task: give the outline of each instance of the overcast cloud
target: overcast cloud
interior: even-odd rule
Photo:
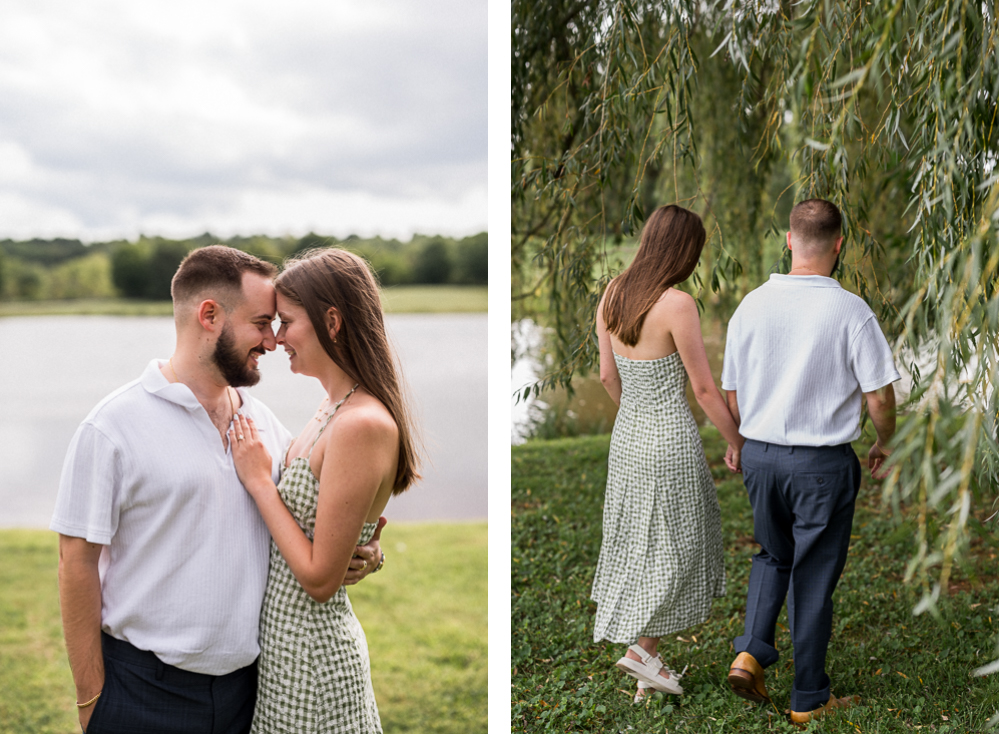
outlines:
[[[144,234],[183,237],[210,231],[218,235],[327,233],[407,237],[414,232],[462,235],[486,229],[487,37],[486,0],[284,0],[280,3],[239,0],[140,2],[133,0],[73,1],[7,0],[0,11],[0,237],[69,236],[91,241]]]

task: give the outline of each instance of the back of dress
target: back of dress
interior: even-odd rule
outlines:
[[[720,510],[697,426],[685,397],[687,375],[678,352],[656,360],[633,360],[614,354],[622,388],[620,406],[612,434],[603,520],[603,540],[591,598],[598,603],[594,639],[631,644],[640,636],[659,637],[707,620],[712,597],[725,593]]]

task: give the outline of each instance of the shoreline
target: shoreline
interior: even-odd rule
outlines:
[[[389,314],[412,313],[487,313],[487,286],[440,285],[388,286],[381,291],[384,311]],[[172,305],[171,301],[148,301],[113,298],[109,299],[80,299],[57,301],[0,301],[0,318],[36,316],[90,316],[94,315],[117,316],[172,316]]]

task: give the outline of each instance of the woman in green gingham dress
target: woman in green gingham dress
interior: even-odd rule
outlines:
[[[743,442],[734,420],[711,375],[700,330],[697,307],[691,296],[672,287],[691,276],[705,242],[704,229],[697,215],[676,205],[657,208],[645,225],[638,253],[630,267],[609,284],[597,312],[602,382],[619,407],[612,435],[603,518],[603,539],[591,596],[597,605],[593,639],[630,645],[616,667],[638,680],[637,701],[648,688],[680,695],[680,675],[664,664],[657,651],[659,638],[706,621],[713,598],[723,595],[725,582],[720,509],[698,430],[686,399],[685,388],[689,375],[699,404],[730,444],[726,462],[735,468]]]
[[[286,721],[296,731],[380,732],[381,728],[371,680],[366,638],[351,606],[345,587],[340,587],[329,601],[320,604],[302,588],[272,540],[269,576],[260,621],[259,691],[252,732],[283,731],[266,722]],[[285,470],[277,489],[282,500],[310,541],[314,534],[319,483],[311,472],[308,455],[293,460]],[[357,544],[368,543],[378,523],[365,522]],[[336,728],[320,729],[321,721],[335,718]],[[335,405],[325,422],[333,420],[339,403]]]
[[[288,353],[292,371],[318,378],[328,395],[315,416],[288,449],[282,478],[277,488],[270,479],[271,460],[252,421],[237,415],[230,433],[234,461],[242,483],[256,503],[272,537],[269,577],[261,615],[258,695],[252,729],[255,734],[368,734],[382,731],[373,689],[365,635],[342,585],[356,546],[370,541],[378,529],[380,516],[391,496],[405,490],[418,476],[407,411],[385,334],[377,286],[366,262],[348,252],[333,248],[314,252],[288,264],[275,283],[280,328],[275,339]]]

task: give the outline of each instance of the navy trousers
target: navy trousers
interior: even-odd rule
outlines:
[[[215,676],[189,672],[161,662],[153,653],[140,650],[129,643],[101,633],[105,671],[105,684],[88,725],[86,734],[245,734],[250,731],[256,697],[257,677],[257,664],[220,676]]]
[[[743,477],[754,515],[754,535],[762,550],[753,558],[749,582],[744,634],[733,641],[736,652],[748,652],[765,668],[779,660],[774,643],[776,621],[786,598],[791,637],[794,650],[795,679],[791,695],[791,710],[808,712],[826,703],[830,695],[830,680],[824,669],[832,625],[833,594],[847,559],[856,498],[861,478],[861,466],[850,444],[830,447],[789,447],[747,440],[741,454]]]

